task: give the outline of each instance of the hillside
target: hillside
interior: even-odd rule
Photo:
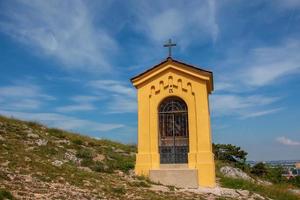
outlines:
[[[5,198],[10,199],[264,199],[268,196],[274,199],[272,195],[264,194],[260,190],[248,191],[234,185],[233,189],[219,188],[213,190],[205,189],[198,190],[186,189],[180,189],[151,182],[143,177],[135,177],[133,171],[135,156],[135,146],[122,144],[106,140],[99,140],[61,130],[46,127],[36,123],[17,120],[4,117],[0,117],[0,200]],[[232,180],[220,177],[221,183],[230,186]],[[288,199],[300,199],[294,195],[288,194]],[[282,190],[280,194],[286,193],[286,190]],[[279,195],[281,199],[286,197]]]

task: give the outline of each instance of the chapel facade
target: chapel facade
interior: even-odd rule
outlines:
[[[212,148],[209,101],[208,95],[213,91],[213,73],[173,59],[169,56],[167,59],[155,66],[131,79],[132,84],[137,88],[138,112],[138,141],[136,158],[135,173],[138,175],[143,175],[148,177],[154,181],[169,185],[174,185],[180,187],[184,187],[195,188],[199,186],[210,187],[215,187],[215,166]]]

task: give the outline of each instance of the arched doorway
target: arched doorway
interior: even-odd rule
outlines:
[[[181,99],[177,97],[169,97],[164,100],[160,104],[158,109],[159,119],[159,142],[160,162],[161,164],[174,163],[187,163],[188,161],[189,142],[188,121],[188,111],[186,103]]]

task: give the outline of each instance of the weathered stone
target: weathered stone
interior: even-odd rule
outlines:
[[[119,153],[124,153],[125,151],[121,149],[115,149],[114,152]]]
[[[7,165],[11,162],[10,161],[6,161],[0,164],[0,165],[4,167],[9,166]]]
[[[288,191],[290,191],[295,194],[300,195],[300,189],[291,189]]]
[[[46,146],[48,142],[47,140],[43,139],[39,139],[34,142],[39,146]]]
[[[221,167],[220,171],[224,176],[232,178],[239,178],[244,180],[253,181],[254,183],[254,179],[252,178],[247,174],[240,169],[228,166],[223,166],[225,167]]]
[[[272,185],[272,183],[268,181],[259,179],[256,180],[258,184],[268,186]]]
[[[60,167],[63,163],[63,162],[59,160],[56,160],[51,163],[51,164],[57,167]]]
[[[62,139],[64,140],[56,140],[55,143],[59,144],[63,144],[70,145],[70,141],[66,139]]]
[[[82,159],[77,158],[76,155],[73,154],[69,152],[66,152],[64,156],[65,159],[73,162],[77,164],[80,164],[81,160]]]
[[[24,159],[26,162],[30,162],[32,160],[28,157],[26,155]]]
[[[80,166],[80,167],[77,168],[81,170],[83,171],[90,172],[92,172],[92,170],[88,167],[84,167]]]
[[[104,160],[105,158],[105,156],[101,154],[97,154],[93,159],[93,161],[96,161],[94,162],[99,161],[100,162]]]
[[[39,135],[32,133],[32,131],[29,131],[31,132],[27,131],[32,129],[29,129],[26,131],[25,132],[30,132],[27,134],[28,139],[29,138],[39,138]]]
[[[0,135],[0,141],[5,141],[5,138]]]

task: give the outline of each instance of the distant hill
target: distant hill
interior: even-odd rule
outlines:
[[[207,189],[197,190],[175,188],[171,186],[165,186],[152,182],[145,178],[135,176],[133,172],[136,147],[132,145],[127,145],[107,140],[98,140],[85,136],[57,129],[49,128],[34,122],[27,122],[0,116],[0,199],[95,199],[197,199],[246,199],[257,197],[254,199],[267,199],[260,195],[254,196],[255,193],[237,188],[232,189],[220,188],[212,190]],[[293,200],[299,198],[292,196]]]

